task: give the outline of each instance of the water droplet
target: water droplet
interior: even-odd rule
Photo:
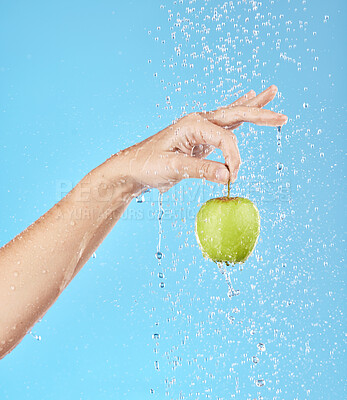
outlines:
[[[263,352],[267,349],[266,348],[265,344],[261,343],[260,342],[257,346],[258,349],[262,352]]]
[[[159,278],[162,279],[164,278],[164,274],[161,272],[159,272],[158,275]]]
[[[163,282],[162,281],[159,285],[160,288],[164,288],[165,287],[165,283]]]
[[[159,260],[161,260],[163,256],[163,255],[159,250],[155,255],[155,257]]]
[[[240,294],[240,291],[238,289],[236,290],[233,288],[229,288],[228,293],[228,297],[231,298]]]
[[[96,253],[94,252],[92,256],[94,258],[96,258]]]
[[[279,162],[278,164],[277,162],[277,170],[281,171],[283,168],[283,164]]]
[[[229,314],[227,314],[227,317],[230,323],[233,324],[235,320],[235,317]]]
[[[257,364],[259,362],[259,358],[257,356],[253,356],[252,358],[252,362],[255,364]]]
[[[157,340],[157,339],[161,338],[160,337],[159,333],[156,333],[152,335],[152,338]]]
[[[159,370],[159,361],[155,361],[154,363],[156,371],[157,370]]]
[[[265,380],[263,379],[259,379],[256,381],[256,385],[259,387],[261,387],[265,385]]]
[[[303,104],[303,108],[308,108],[309,106],[309,104],[305,102]]]
[[[153,394],[155,393],[155,390],[154,389],[150,389],[150,393]]]
[[[141,196],[136,197],[136,201],[137,203],[141,203],[145,202],[145,200],[144,195],[139,195]]]

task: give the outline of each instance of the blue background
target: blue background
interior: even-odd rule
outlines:
[[[90,170],[114,153],[159,131],[185,112],[222,106],[252,88],[259,92],[274,82],[280,91],[270,108],[284,112],[290,117],[278,141],[276,129],[245,125],[236,131],[243,163],[233,194],[250,197],[260,209],[262,228],[257,249],[241,270],[233,270],[232,281],[241,294],[229,300],[226,283],[214,263],[203,259],[194,237],[194,218],[203,201],[222,194],[222,186],[194,180],[183,182],[164,195],[163,237],[160,244],[164,257],[160,266],[155,258],[158,242],[158,192],[145,193],[144,202],[133,202],[106,240],[55,304],[12,353],[0,361],[0,399],[343,399],[346,387],[344,334],[347,326],[344,314],[345,288],[345,219],[344,183],[345,123],[346,5],[343,0],[271,1],[103,1],[1,1],[0,6],[0,147],[1,171],[0,244],[4,244],[48,210]],[[265,344],[265,351],[259,351],[259,343]],[[222,158],[218,151],[211,158]]]

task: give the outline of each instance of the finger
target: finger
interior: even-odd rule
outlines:
[[[272,85],[258,95],[257,96],[253,96],[245,101],[242,105],[244,105],[262,108],[263,107],[273,100],[277,93],[278,89],[275,85]],[[228,129],[232,130],[236,129],[242,125],[242,122],[239,123],[231,126],[228,126]]]
[[[253,123],[257,125],[266,126],[280,126],[284,125],[288,121],[288,117],[282,114],[276,113],[272,111],[255,107],[241,106],[237,106],[229,109],[218,110],[218,111],[214,113],[208,113],[204,116],[211,122],[219,126],[226,127],[233,127],[240,123],[247,122]]]
[[[278,88],[274,85],[272,85],[255,97],[252,98],[246,101],[244,105],[263,108],[261,107],[263,107],[273,100],[276,95],[278,91]]]
[[[242,105],[247,104],[247,102],[254,98],[255,98],[256,94],[254,90],[250,90],[250,91],[232,103],[226,106],[221,107],[211,112],[214,113],[221,110],[234,107],[238,105]]]
[[[222,151],[226,165],[228,166],[230,173],[230,182],[235,182],[241,162],[240,155],[235,134],[212,123],[205,119],[202,119],[195,121],[195,129],[190,132],[190,140],[197,144],[209,145],[218,148]]]
[[[252,99],[255,98],[256,94],[254,90],[250,90],[250,91],[235,101],[229,105],[224,108],[226,108],[238,105],[241,105],[246,103]]]
[[[192,178],[203,179],[217,183],[227,184],[229,180],[230,172],[226,165],[221,163],[209,160],[201,159],[182,154],[177,154],[174,159],[175,169],[177,175],[176,179]]]

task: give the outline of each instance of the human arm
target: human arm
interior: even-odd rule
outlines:
[[[215,182],[225,184],[230,180],[235,181],[240,164],[240,157],[235,136],[231,131],[246,121],[261,125],[277,126],[286,123],[287,117],[261,108],[273,99],[277,91],[276,87],[271,87],[256,97],[254,92],[250,92],[232,105],[212,112],[190,114],[153,136],[112,156],[106,161],[86,175],[67,196],[29,227],[0,249],[0,358],[4,356],[18,344],[38,319],[42,317],[90,257],[119,219],[133,198],[149,188],[156,188],[164,192],[184,178],[203,178]],[[215,148],[221,148],[225,159],[225,164],[204,159]]]

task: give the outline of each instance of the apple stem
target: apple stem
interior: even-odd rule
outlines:
[[[227,197],[230,198],[230,179],[228,182],[228,190]]]

